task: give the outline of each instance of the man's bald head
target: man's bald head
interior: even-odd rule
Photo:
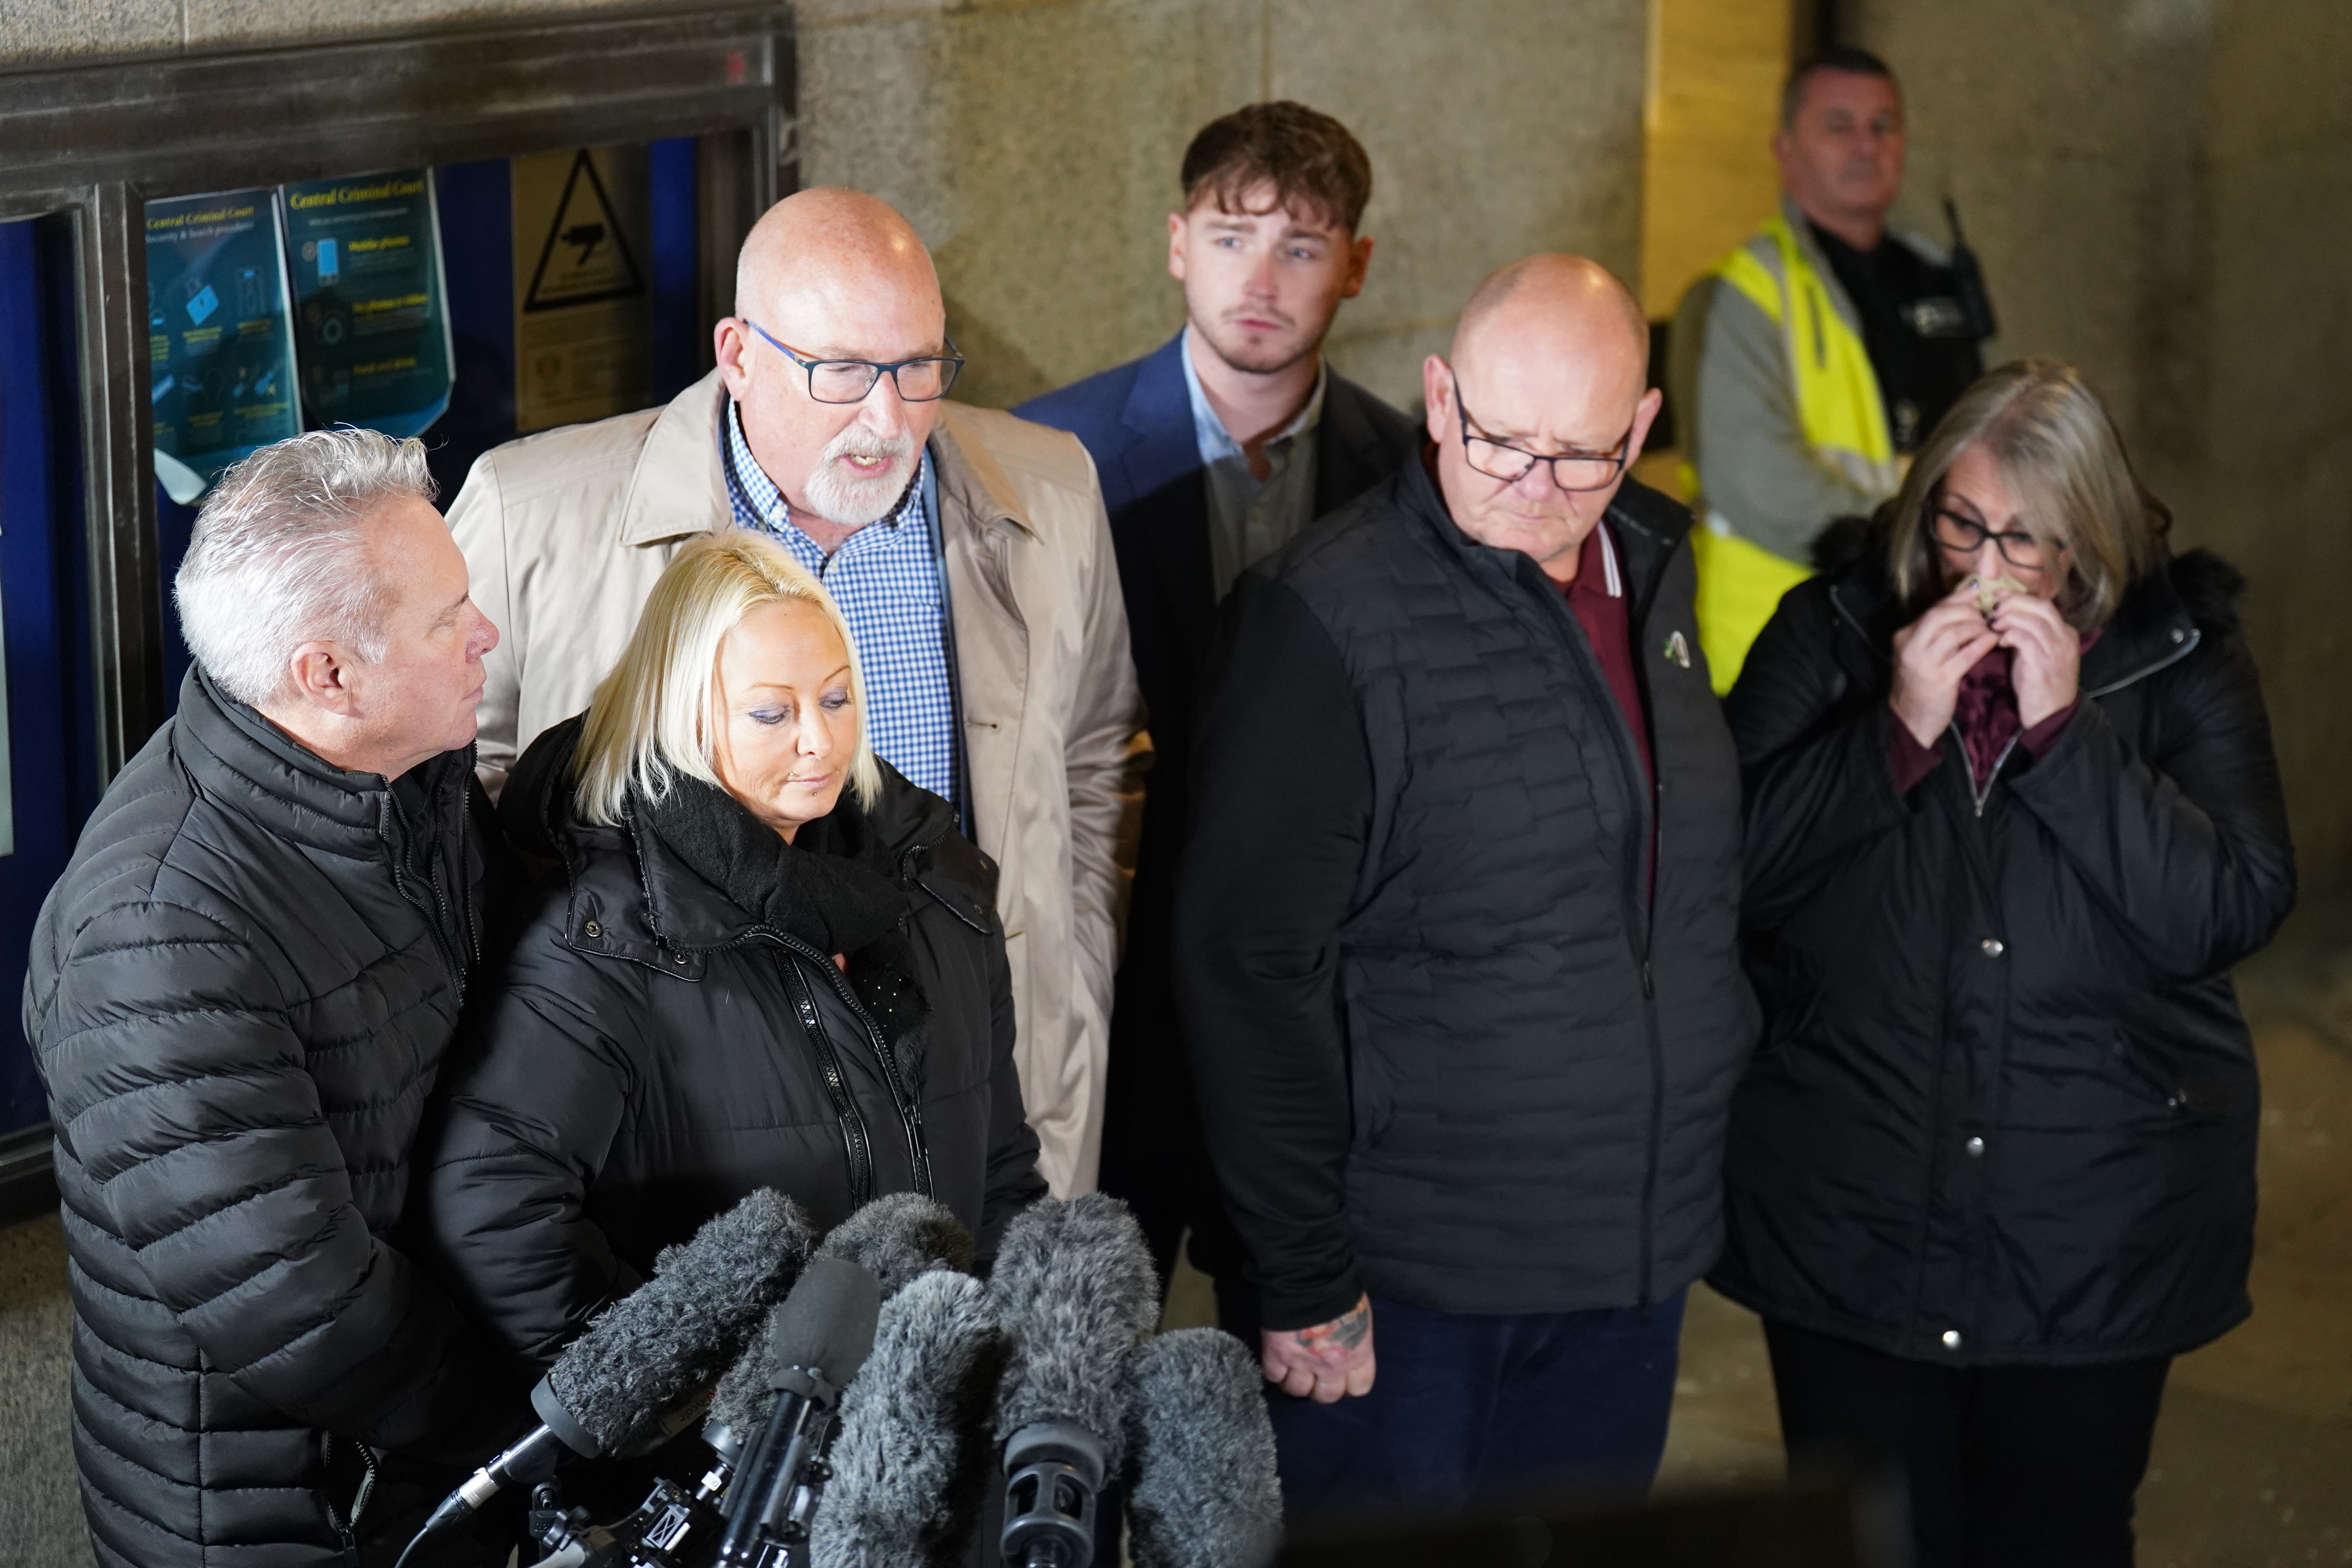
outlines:
[[[1494,356],[1603,361],[1645,377],[1648,352],[1648,325],[1638,301],[1611,272],[1590,259],[1560,253],[1541,253],[1516,261],[1489,275],[1474,293],[1459,318],[1450,354],[1457,370]]]
[[[1440,484],[1450,511],[1463,531],[1496,547],[1521,550],[1563,582],[1575,574],[1582,542],[1608,506],[1655,416],[1659,397],[1647,390],[1648,327],[1639,305],[1616,278],[1591,259],[1542,253],[1508,265],[1482,282],[1462,312],[1449,361],[1432,355],[1423,371],[1430,436],[1438,444]]]
[[[816,187],[799,192],[773,205],[755,225],[740,252],[736,286],[737,310],[766,323],[767,316],[835,319],[850,296],[880,290],[908,303],[926,305],[944,321],[940,286],[929,250],[902,215],[880,198],[844,187]],[[829,342],[811,348],[843,349],[847,345]]]

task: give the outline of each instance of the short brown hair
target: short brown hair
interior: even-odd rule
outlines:
[[[1780,99],[1780,127],[1785,131],[1793,129],[1811,81],[1817,75],[1832,72],[1885,79],[1900,88],[1891,68],[1883,58],[1864,49],[1851,45],[1833,45],[1810,55],[1796,64],[1785,79]]]
[[[1929,519],[1947,473],[1964,450],[1983,445],[2022,504],[2020,524],[2051,553],[2065,548],[2072,580],[2060,603],[2077,630],[2087,631],[2109,619],[2130,583],[2168,560],[2168,511],[2138,481],[2108,411],[2076,368],[2062,362],[2025,359],[1990,371],[1967,390],[1923,444],[1895,501],[1888,542],[1890,570],[1899,595],[1916,610],[1945,591]]]
[[[1353,135],[1337,120],[1294,101],[1280,100],[1249,105],[1213,121],[1193,138],[1181,164],[1182,193],[1188,213],[1205,196],[1224,212],[1239,212],[1250,191],[1271,182],[1278,207],[1311,211],[1352,235],[1372,192],[1370,158]]]

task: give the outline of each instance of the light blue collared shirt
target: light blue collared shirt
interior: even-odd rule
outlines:
[[[956,804],[956,701],[951,683],[942,576],[925,501],[930,485],[930,459],[926,450],[906,497],[892,514],[851,534],[830,557],[791,520],[789,504],[752,456],[730,398],[724,430],[733,515],[739,526],[758,528],[774,537],[826,585],[852,632],[864,679],[868,735],[873,751],[918,785]]]
[[[1193,329],[1188,324],[1180,351],[1207,494],[1213,580],[1217,598],[1222,601],[1240,574],[1294,539],[1314,518],[1317,469],[1315,432],[1319,425],[1328,377],[1328,363],[1319,368],[1312,394],[1297,416],[1265,445],[1270,473],[1263,482],[1252,473],[1242,445],[1229,434],[1207,399],[1192,361]]]

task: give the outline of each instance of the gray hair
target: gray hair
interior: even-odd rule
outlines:
[[[2107,622],[2131,583],[2167,561],[2170,513],[2140,484],[2105,404],[2076,368],[2063,362],[2032,359],[2012,362],[1986,374],[1963,394],[1923,443],[1892,506],[1888,540],[1890,574],[1905,602],[1920,609],[1946,589],[1931,521],[1947,473],[1970,447],[1983,447],[2023,506],[2017,524],[2066,567],[2071,580],[2061,603],[2069,621],[2083,632]]]
[[[304,642],[330,637],[349,644],[364,662],[383,655],[385,595],[362,547],[372,520],[383,501],[409,495],[431,503],[436,492],[421,442],[348,426],[306,433],[262,447],[224,471],[203,504],[173,588],[184,637],[198,664],[226,693],[257,707],[278,696],[288,681],[293,653]]]

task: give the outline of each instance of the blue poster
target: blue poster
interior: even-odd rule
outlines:
[[[281,189],[287,248],[295,297],[303,405],[312,426],[353,424],[401,437],[419,435],[438,418],[450,400],[453,358],[433,178],[426,168],[286,185]]]
[[[153,445],[158,479],[173,500],[186,505],[226,467],[259,447],[299,432],[293,343],[277,206],[272,191],[261,189],[162,199],[145,204]]]

